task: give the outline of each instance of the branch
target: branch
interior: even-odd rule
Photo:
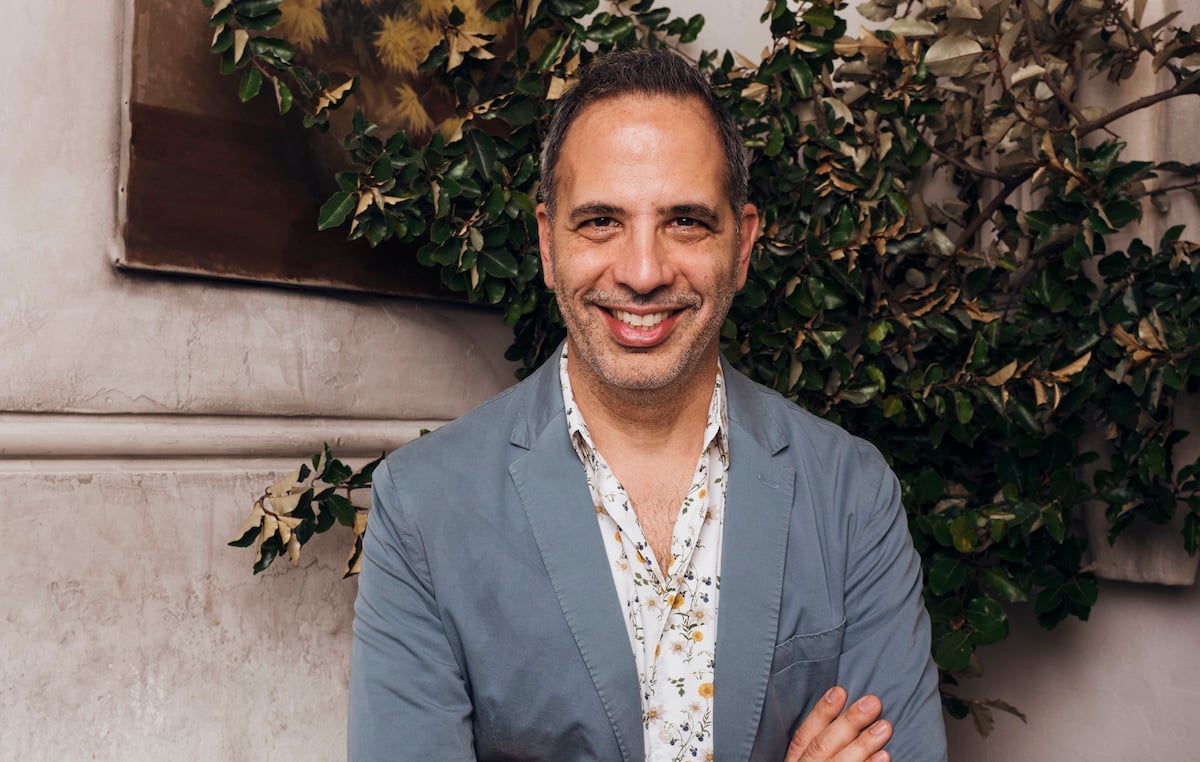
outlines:
[[[1200,94],[1200,72],[1196,72],[1173,87],[1138,99],[1116,109],[1094,121],[1085,121],[1080,123],[1077,134],[1082,137],[1098,129],[1102,129],[1112,122],[1132,113],[1183,95]]]
[[[1169,186],[1162,186],[1157,188],[1149,189],[1147,192],[1148,195],[1156,195],[1163,194],[1179,190],[1184,190],[1194,188],[1200,186],[1200,179]]]
[[[965,172],[998,182],[1004,182],[1006,178],[998,173],[990,170],[974,167],[961,160],[946,153],[934,145],[920,130],[916,130],[918,138],[932,153],[944,161]]]
[[[981,228],[999,209],[1008,197],[1034,174],[1034,169],[1028,169],[1006,180],[1003,187],[967,225],[959,235],[955,243],[955,252],[964,250]]]

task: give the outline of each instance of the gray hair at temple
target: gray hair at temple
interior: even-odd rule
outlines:
[[[540,196],[551,219],[555,213],[556,170],[563,143],[572,124],[588,106],[607,99],[634,94],[698,99],[712,119],[725,155],[726,171],[725,187],[740,235],[741,212],[748,199],[749,170],[741,134],[732,116],[716,96],[710,83],[694,63],[681,55],[665,49],[632,49],[612,53],[593,62],[585,68],[579,80],[559,100],[542,147]]]

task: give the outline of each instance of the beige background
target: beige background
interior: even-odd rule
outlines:
[[[500,358],[509,334],[494,314],[465,308],[116,273],[110,264],[119,244],[123,96],[131,18],[125,0],[10,3],[8,44],[0,49],[0,454],[0,706],[0,759],[40,762],[178,760],[342,759],[353,582],[339,579],[345,548],[328,537],[317,539],[298,571],[277,567],[253,579],[249,553],[224,546],[263,484],[327,437],[343,452],[365,454],[405,442],[422,425],[454,417],[511,382],[511,368]],[[985,653],[989,675],[968,691],[1009,700],[1030,714],[1029,726],[1001,716],[994,736],[983,742],[964,724],[951,725],[955,761],[1193,759],[1200,740],[1200,589],[1105,583],[1093,619],[1044,634],[1021,612],[1010,641]],[[709,15],[708,45],[731,44],[754,54],[763,43],[753,35],[762,0],[709,1],[671,6]],[[1195,107],[1139,136],[1161,141],[1195,133]]]

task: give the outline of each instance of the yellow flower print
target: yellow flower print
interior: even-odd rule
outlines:
[[[702,641],[704,637],[703,633],[698,630],[694,630],[691,634],[693,641],[698,642]]]
[[[670,609],[675,610],[680,609],[686,599],[682,593],[676,593],[671,596],[670,603]]]
[[[702,488],[698,493],[698,498],[702,499],[706,497],[707,493],[706,489]]]
[[[657,644],[655,648],[655,656],[656,660],[660,655],[661,651],[661,644]]]
[[[709,699],[713,697],[714,690],[712,682],[707,682],[701,684],[698,688],[698,693],[702,698]]]

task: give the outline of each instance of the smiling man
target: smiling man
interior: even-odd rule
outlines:
[[[745,281],[759,218],[747,195],[747,167],[737,127],[693,64],[668,51],[615,53],[590,67],[559,104],[542,152],[543,202],[537,209],[542,266],[567,324],[568,338],[556,357],[525,381],[457,421],[391,455],[377,470],[355,621],[349,736],[351,760],[758,760],[774,762],[945,760],[945,740],[920,579],[895,479],[875,449],[754,384],[721,362],[718,333],[734,295]]]

